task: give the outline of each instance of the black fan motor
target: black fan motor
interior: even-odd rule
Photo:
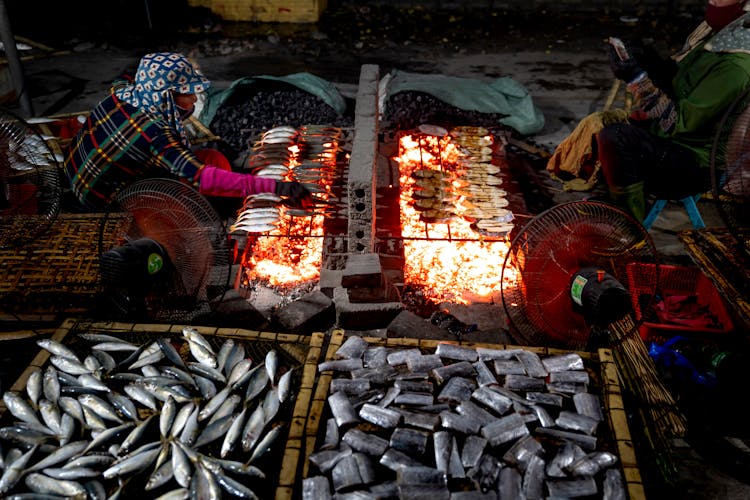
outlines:
[[[160,244],[149,238],[141,238],[128,242],[122,246],[116,247],[103,253],[100,259],[100,269],[102,281],[105,285],[121,287],[143,287],[147,286],[160,278],[168,264],[169,260],[168,254]]]
[[[626,288],[613,276],[602,269],[590,267],[591,268],[583,268],[574,274],[570,289],[571,297],[574,303],[574,308],[582,313],[588,322],[595,325],[604,326],[622,318],[632,309],[631,297]]]

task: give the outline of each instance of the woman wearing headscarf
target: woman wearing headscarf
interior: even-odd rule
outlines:
[[[182,122],[193,113],[197,94],[206,90],[210,85],[209,80],[183,54],[165,52],[147,54],[141,60],[132,83],[115,85],[107,96],[94,108],[73,140],[65,162],[65,170],[74,194],[87,208],[100,209],[106,206],[120,190],[142,178],[173,176],[193,185],[204,195],[242,198],[256,193],[269,192],[287,197],[295,204],[307,206],[311,203],[311,195],[300,183],[279,181],[231,171],[230,162],[219,152],[211,149],[193,153]]]
[[[609,59],[614,75],[625,82],[635,104],[627,123],[616,123],[604,127],[596,136],[599,157],[611,200],[639,220],[645,219],[645,193],[658,193],[660,197],[677,199],[706,191],[710,188],[710,154],[719,123],[726,110],[750,86],[750,20],[745,0],[709,0],[703,21],[688,38],[683,49],[674,56],[673,75],[665,80],[658,77],[659,69],[643,60],[633,50],[618,54],[613,46],[609,46]]]

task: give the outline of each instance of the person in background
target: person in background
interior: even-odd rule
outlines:
[[[625,82],[635,101],[627,122],[606,125],[595,135],[601,169],[608,187],[610,200],[640,221],[644,219],[646,211],[646,193],[659,193],[659,197],[676,199],[710,190],[710,154],[719,123],[731,104],[744,92],[750,83],[750,14],[745,14],[746,0],[709,0],[703,21],[688,38],[683,48],[666,63],[657,64],[641,50],[627,46],[619,54],[612,44],[607,45],[610,65],[615,76]]]
[[[254,194],[267,192],[286,197],[293,205],[307,207],[311,206],[312,198],[308,190],[299,182],[285,182],[232,171],[230,163],[222,153],[213,149],[193,151],[182,123],[194,113],[197,94],[206,90],[210,85],[209,80],[183,54],[163,52],[143,56],[131,83],[115,83],[108,95],[96,105],[71,143],[70,150],[65,160],[65,170],[73,195],[89,209],[103,209],[112,201],[118,192],[132,183],[143,178],[173,176],[196,187],[200,193],[210,197],[229,197],[242,198]]]

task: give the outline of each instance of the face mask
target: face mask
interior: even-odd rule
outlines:
[[[742,15],[745,2],[743,1],[731,5],[721,6],[708,5],[705,14],[705,20],[714,31],[718,31],[722,29],[727,25]]]
[[[176,108],[179,114],[179,117],[181,121],[183,121],[187,119],[193,114],[194,110],[194,108],[188,109],[175,105]]]

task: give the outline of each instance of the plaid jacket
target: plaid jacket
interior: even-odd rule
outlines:
[[[167,125],[163,119],[120,100],[112,93],[94,108],[82,128],[73,140],[65,162],[65,170],[74,193],[81,202],[89,208],[98,209],[105,207],[118,191],[135,181],[148,177],[166,177],[175,176],[194,184],[196,174],[204,166],[182,140],[178,132]]]

